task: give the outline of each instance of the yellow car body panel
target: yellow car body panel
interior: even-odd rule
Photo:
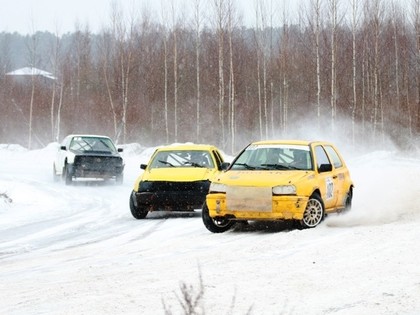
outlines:
[[[136,180],[130,196],[130,209],[133,216],[137,219],[144,219],[149,211],[193,211],[196,209],[201,209],[205,201],[210,183],[214,176],[220,173],[222,168],[223,158],[221,153],[215,146],[209,145],[185,144],[171,145],[158,148],[152,155],[147,165],[143,164],[140,166],[144,171]]]
[[[178,145],[170,145],[158,148],[152,155],[146,168],[142,174],[137,178],[134,184],[134,191],[138,191],[139,184],[143,181],[164,181],[187,182],[212,179],[216,174],[220,173],[219,165],[221,161],[217,161],[217,157],[213,154],[210,154],[211,160],[213,167],[207,167],[203,168],[197,167],[177,167],[153,168],[149,166],[159,152],[183,151],[188,152],[198,151],[215,152],[221,156],[221,154],[217,147],[211,145],[195,144],[180,144]]]
[[[261,141],[252,143],[233,161],[233,168],[244,151],[262,148],[272,149],[277,148],[286,149],[290,148],[295,149],[304,148],[308,153],[307,169],[294,169],[290,168],[278,170],[268,169],[246,169],[252,167],[244,162],[236,165],[244,165],[244,169],[236,169],[230,168],[214,178],[213,183],[224,187],[224,192],[212,191],[212,185],[206,199],[208,213],[211,218],[226,218],[232,220],[281,220],[285,219],[302,220],[308,201],[314,193],[319,194],[322,200],[325,213],[340,211],[346,207],[346,201],[353,187],[349,172],[344,161],[333,144],[325,142],[314,142],[298,140]],[[291,186],[295,188],[295,192],[288,194],[273,194],[273,188],[278,186]],[[331,169],[325,172],[318,170],[323,159],[327,156]],[[286,153],[283,163],[289,162]],[[272,164],[261,164],[259,168],[265,168],[262,166]]]

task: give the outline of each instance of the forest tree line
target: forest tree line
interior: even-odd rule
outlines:
[[[244,27],[235,0],[213,0],[203,15],[203,1],[191,0],[191,16],[186,19],[181,9],[170,4],[157,19],[145,10],[138,16],[124,16],[118,7],[114,7],[107,27],[94,34],[85,26],[75,25],[75,31],[62,35],[38,31],[26,36],[15,33],[0,33],[0,143],[18,143],[30,148],[41,147],[53,141],[59,141],[69,133],[92,133],[110,135],[118,144],[136,142],[147,145],[181,142],[212,143],[232,153],[251,140],[285,137],[304,124],[327,133],[344,131],[350,143],[379,144],[386,137],[391,137],[404,147],[418,139],[420,129],[420,0],[412,0],[410,6],[402,7],[397,2],[382,0],[311,0],[292,21],[285,10],[270,7],[262,0],[256,2],[254,27]],[[19,67],[32,67],[51,72],[55,79],[42,76],[14,76],[9,73]]]

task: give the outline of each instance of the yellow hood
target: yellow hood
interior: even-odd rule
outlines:
[[[295,171],[291,170],[283,171],[272,170],[256,171],[255,170],[251,171],[234,171],[230,170],[218,176],[212,181],[230,186],[246,186],[267,187],[271,187],[281,185],[293,184],[302,179],[312,175],[314,173],[310,171]]]

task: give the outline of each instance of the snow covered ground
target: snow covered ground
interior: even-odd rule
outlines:
[[[329,216],[318,228],[307,230],[291,230],[283,224],[253,224],[221,234],[212,234],[202,224],[200,211],[193,215],[150,214],[145,220],[135,220],[130,213],[128,201],[134,180],[140,172],[139,164],[146,163],[153,149],[128,144],[125,149],[126,168],[124,185],[78,183],[70,187],[52,181],[52,162],[57,145],[52,144],[41,150],[29,151],[15,145],[0,145],[0,314],[165,314],[165,309],[174,314],[182,314],[182,286],[192,287],[192,298],[199,294],[201,283],[203,290],[197,313],[222,314],[420,314],[420,157],[405,157],[397,151],[372,152],[355,156],[345,156],[356,186],[352,212],[347,214]]]

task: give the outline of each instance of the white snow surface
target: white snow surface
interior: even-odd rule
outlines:
[[[251,223],[248,227],[236,228],[223,234],[213,234],[203,226],[200,209],[193,215],[162,213],[152,213],[144,220],[134,220],[129,209],[128,200],[135,179],[141,172],[139,165],[147,162],[154,148],[144,148],[137,144],[125,145],[123,154],[126,162],[124,185],[79,182],[71,186],[52,182],[52,164],[58,144],[51,144],[42,150],[28,150],[16,145],[0,145],[0,314],[166,314],[184,314],[181,286],[189,286],[192,298],[199,294],[201,284],[204,291],[194,312],[200,314],[420,314],[420,158],[415,156],[406,157],[399,151],[378,151],[345,157],[356,187],[351,212],[341,215],[329,215],[317,229],[293,230],[283,223],[273,224]]]

